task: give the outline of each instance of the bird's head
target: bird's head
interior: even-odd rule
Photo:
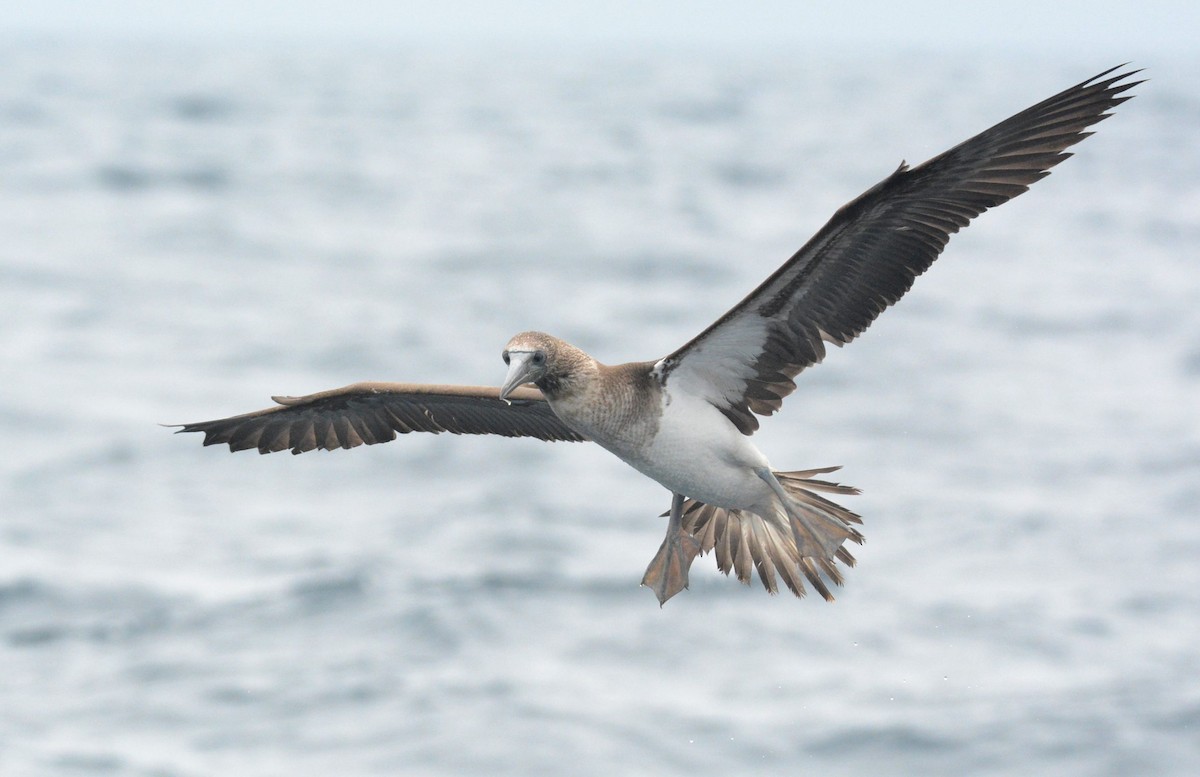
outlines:
[[[582,351],[556,338],[544,333],[531,331],[518,334],[509,341],[501,355],[508,367],[508,373],[499,394],[502,399],[507,398],[517,387],[529,383],[535,384],[545,394],[550,397],[560,394],[570,382],[582,360],[591,361]]]

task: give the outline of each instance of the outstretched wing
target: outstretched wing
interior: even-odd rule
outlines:
[[[273,397],[279,406],[224,419],[179,425],[179,432],[204,432],[204,446],[227,443],[232,451],[256,448],[262,454],[290,449],[294,455],[316,449],[330,450],[392,441],[398,433],[420,432],[464,434],[492,434],[513,437],[533,437],[549,441],[581,441],[586,439],[566,426],[555,414],[539,391],[528,387],[515,390],[507,401],[499,399],[499,388],[367,382],[300,397]]]
[[[881,312],[898,300],[939,255],[951,236],[979,214],[1020,194],[1070,155],[1063,150],[1092,134],[1083,130],[1107,117],[1107,111],[1131,97],[1119,95],[1139,83],[1125,80],[1138,71],[1113,74],[1115,67],[1015,115],[980,134],[912,169],[903,164],[896,172],[842,208],[806,245],[732,310],[657,366],[662,377],[681,389],[709,399],[746,435],[760,426],[754,414],[771,415],[795,388],[792,377],[824,357],[826,341],[840,346],[860,335]]]

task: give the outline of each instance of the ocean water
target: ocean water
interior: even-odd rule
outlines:
[[[1200,108],[1198,60],[1157,60],[1138,94],[1033,191],[976,221],[904,300],[858,341],[811,370],[757,440],[779,469],[842,464],[868,538],[834,605],[747,589],[698,559],[689,589],[662,608],[637,584],[661,537],[669,494],[594,446],[414,434],[385,446],[301,456],[232,454],[157,426],[256,410],[273,394],[301,394],[366,379],[498,384],[502,344],[520,329],[548,329],[610,362],[661,356],[690,338],[766,276],[843,204],[907,159],[914,163],[1123,58],[933,55],[747,56],[651,53],[442,53],[384,49],[60,44],[7,46],[0,54],[0,660],[0,775],[900,774],[1194,775],[1200,767]]]

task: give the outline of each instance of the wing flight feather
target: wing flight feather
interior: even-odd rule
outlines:
[[[894,173],[840,209],[815,236],[753,292],[695,338],[660,362],[660,375],[675,386],[710,400],[745,434],[751,434],[760,426],[756,415],[771,415],[795,388],[794,376],[824,358],[826,341],[841,346],[859,336],[881,312],[901,298],[941,252],[952,235],[984,211],[1017,196],[1071,155],[1064,150],[1088,136],[1087,128],[1108,117],[1107,111],[1132,97],[1122,94],[1140,82],[1127,80],[1138,70],[1115,74],[1114,67],[1029,108],[916,167],[901,164]]]
[[[398,433],[421,432],[463,434],[490,434],[511,437],[532,437],[549,441],[581,441],[586,438],[570,429],[556,416],[540,392],[532,387],[519,388],[507,401],[499,399],[499,388],[392,383],[357,383],[341,388],[300,397],[273,397],[278,406],[223,419],[179,425],[179,432],[203,432],[205,445],[228,444],[232,451],[256,449],[263,454],[291,449],[293,455],[316,449],[349,448],[392,441]]]

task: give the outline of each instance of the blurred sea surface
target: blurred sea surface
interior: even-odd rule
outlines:
[[[945,257],[860,339],[810,371],[756,440],[781,470],[845,464],[838,477],[865,490],[847,503],[865,516],[867,541],[835,604],[773,596],[720,576],[711,558],[697,560],[690,589],[661,608],[637,584],[661,537],[669,494],[595,446],[415,434],[384,446],[302,456],[230,454],[156,425],[218,417],[268,406],[270,394],[302,394],[365,379],[499,384],[503,343],[517,330],[548,329],[610,363],[662,356],[689,339],[767,276],[841,206],[907,158],[913,164],[1118,61],[965,55],[714,56],[658,53],[433,53],[405,48],[13,45],[0,52],[0,654],[0,773],[5,775],[656,774],[1194,775],[1200,767],[1200,114],[1198,59],[1168,60],[1052,176],[952,240]]]

